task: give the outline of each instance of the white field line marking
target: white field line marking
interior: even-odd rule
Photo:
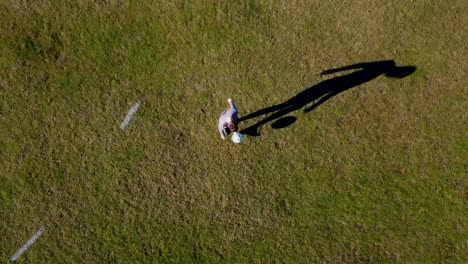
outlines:
[[[13,262],[17,260],[33,243],[35,243],[37,239],[41,236],[44,230],[44,227],[41,227],[28,241],[9,259]]]
[[[120,129],[123,131],[128,125],[133,116],[136,112],[141,104],[139,100],[138,102],[133,105],[128,112],[127,115],[122,123],[121,122]]]

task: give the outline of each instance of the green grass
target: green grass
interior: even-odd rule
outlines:
[[[467,204],[467,78],[468,5],[466,1],[297,1],[160,1],[131,1],[67,1],[52,3],[41,1],[1,1],[0,11],[0,261],[5,263],[40,226],[46,226],[43,236],[18,260],[22,263],[245,263],[282,262],[293,263],[336,262],[411,263],[468,263]],[[261,128],[261,137],[247,137],[244,145],[221,141],[216,128],[219,115],[227,106],[227,97],[236,99],[241,116],[284,101],[321,81],[320,71],[361,62],[394,59],[399,66],[416,65],[417,72],[401,80],[381,77],[337,95],[309,113],[293,112],[298,121],[286,128],[275,130],[268,124]],[[127,111],[139,99],[143,103],[124,134],[118,129]],[[260,119],[241,124],[247,127]]]

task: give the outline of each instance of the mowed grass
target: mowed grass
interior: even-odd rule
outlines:
[[[18,261],[22,263],[244,263],[248,262],[327,263],[467,263],[467,201],[467,78],[468,1],[295,1],[131,1],[1,1],[0,12],[0,261],[5,262],[42,226],[46,227],[43,236]],[[322,71],[356,63],[392,59],[400,66],[414,66],[418,69],[407,78],[397,79],[382,76],[333,97],[309,113],[299,111],[289,114],[298,119],[290,126],[276,131],[268,124],[260,128],[261,137],[247,137],[242,145],[220,140],[216,127],[219,114],[227,107],[226,98],[236,99],[241,116],[285,101],[304,90],[334,76],[319,76]],[[124,134],[118,128],[130,107],[139,99],[143,103]],[[241,129],[262,119],[258,118],[241,124]]]

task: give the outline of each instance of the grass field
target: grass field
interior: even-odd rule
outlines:
[[[46,227],[43,236],[19,259],[19,263],[316,263],[468,263],[468,146],[467,142],[468,56],[468,0],[298,1],[41,1],[0,1],[0,262],[4,263],[42,226]],[[240,146],[220,139],[217,129],[218,116],[228,106],[226,99],[231,96],[237,103],[241,117],[286,101],[305,91],[335,89],[335,84],[347,86],[354,69],[321,76],[324,71],[360,63],[393,60],[399,66],[411,66],[417,69],[403,78],[392,78],[382,74],[340,92],[309,112],[302,111],[321,99],[313,96],[308,105],[259,127],[260,136],[247,136]],[[140,100],[141,106],[125,132],[118,129],[131,105]],[[262,120],[267,114],[241,122],[242,130]],[[291,121],[285,128],[274,129],[282,121]]]

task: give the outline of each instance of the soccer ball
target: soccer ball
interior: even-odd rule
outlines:
[[[232,141],[233,142],[237,144],[242,143],[243,141],[243,135],[238,132],[234,132],[231,139]]]

